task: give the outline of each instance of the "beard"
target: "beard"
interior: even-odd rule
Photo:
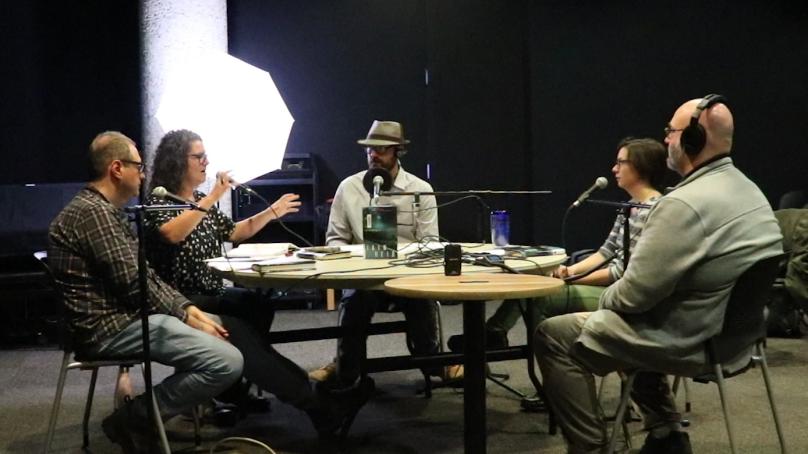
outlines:
[[[670,143],[668,146],[668,155],[666,161],[667,167],[671,170],[675,171],[681,175],[681,164],[683,157],[684,153],[681,146]]]
[[[381,168],[388,171],[388,172],[392,172],[395,166],[396,162],[395,160],[391,161],[392,162],[386,163],[381,160],[371,160],[369,163],[369,169],[376,168]]]

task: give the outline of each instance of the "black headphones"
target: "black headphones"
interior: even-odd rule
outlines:
[[[692,115],[689,124],[681,131],[680,142],[681,146],[687,155],[694,156],[700,153],[703,149],[706,143],[707,135],[705,129],[699,123],[700,116],[703,111],[718,103],[727,103],[726,99],[721,95],[717,94],[707,94],[697,106]]]

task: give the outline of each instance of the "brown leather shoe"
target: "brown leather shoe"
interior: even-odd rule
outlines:
[[[448,383],[462,381],[464,377],[464,369],[463,365],[452,365],[444,367],[441,377],[444,383]]]
[[[327,382],[335,375],[336,371],[336,362],[332,362],[323,366],[318,369],[310,371],[308,375],[311,380],[317,382]]]

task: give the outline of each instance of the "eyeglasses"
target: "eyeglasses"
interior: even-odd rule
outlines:
[[[191,154],[188,154],[189,157],[193,157],[194,158],[201,162],[207,160],[208,157],[206,153],[202,152],[204,153]]]
[[[388,152],[392,150],[395,151],[399,149],[399,148],[393,145],[389,145],[385,146],[370,146],[366,147],[366,152],[368,155],[375,151],[378,154],[383,154]]]
[[[615,166],[619,168],[620,167],[623,165],[628,164],[629,164],[632,162],[628,159],[617,159],[615,162]]]
[[[684,130],[686,128],[674,128],[670,125],[668,125],[664,128],[664,133],[666,138],[668,136],[672,133],[675,132],[679,132]]]
[[[122,159],[119,160],[123,163],[137,166],[138,170],[140,173],[144,173],[146,169],[146,165],[145,162],[141,161],[137,161]]]

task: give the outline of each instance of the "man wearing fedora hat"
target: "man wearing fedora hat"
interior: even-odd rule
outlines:
[[[350,386],[359,378],[361,360],[364,355],[367,328],[377,308],[392,308],[403,311],[408,322],[407,343],[409,350],[414,354],[436,354],[440,347],[437,307],[436,301],[419,300],[392,296],[380,291],[345,290],[341,301],[339,319],[340,325],[346,328],[344,337],[338,340],[337,361],[310,372],[310,378],[319,381],[331,380],[336,372],[336,381],[339,386]],[[404,170],[401,165],[399,158],[406,153],[405,146],[410,143],[405,137],[400,123],[392,121],[374,121],[366,137],[356,142],[365,148],[369,169],[380,168],[390,173],[392,181],[391,192],[433,192],[430,184]],[[368,205],[370,198],[363,184],[365,170],[348,177],[340,183],[333,200],[326,236],[326,245],[333,246],[363,243],[362,208]],[[438,221],[435,196],[421,196],[420,208],[414,209],[414,201],[412,196],[389,197],[381,196],[379,203],[396,206],[398,215],[398,242],[402,245],[420,241],[429,237],[438,239]],[[423,370],[426,376],[438,376],[446,380],[456,380],[463,377],[462,366],[457,365],[444,368]]]

